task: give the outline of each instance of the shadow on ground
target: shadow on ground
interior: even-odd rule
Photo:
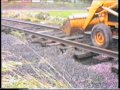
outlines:
[[[90,65],[88,66],[100,64],[106,62],[111,62],[112,60],[113,59],[110,60],[102,61],[94,59],[93,58],[92,56],[91,58],[81,59],[76,59],[74,58],[75,61],[84,65]]]

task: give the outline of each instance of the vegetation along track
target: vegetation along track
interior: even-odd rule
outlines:
[[[114,58],[118,58],[118,51],[117,46],[113,45],[111,46],[114,46],[108,49],[105,49],[93,46],[91,43],[90,38],[89,40],[89,35],[87,38],[86,35],[81,34],[80,36],[80,34],[71,36],[67,36],[60,30],[58,26],[52,26],[40,24],[33,23],[25,21],[18,20],[5,18],[2,18],[2,26],[5,27],[11,28],[15,30],[23,31],[24,32],[31,33],[32,35],[39,36],[48,40],[52,40],[51,42],[55,41],[56,42],[52,45],[61,44],[62,42],[65,46],[66,44],[74,47],[86,49],[86,50],[91,51],[98,54],[103,54]]]

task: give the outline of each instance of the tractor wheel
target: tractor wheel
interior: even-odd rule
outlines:
[[[110,27],[106,25],[101,23],[102,24],[98,24],[93,27],[91,36],[92,42],[95,46],[102,48],[108,48],[110,45],[112,41],[112,33]]]

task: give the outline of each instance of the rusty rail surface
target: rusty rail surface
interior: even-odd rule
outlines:
[[[19,20],[6,18],[1,18],[1,20],[11,21],[16,22],[27,24],[32,25],[43,27],[56,30],[60,30],[58,26],[53,26],[49,25],[39,24],[31,22]]]

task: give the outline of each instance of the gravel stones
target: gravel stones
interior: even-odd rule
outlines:
[[[82,50],[77,51],[73,48],[69,48],[65,50],[64,51],[64,52],[61,51],[59,46],[43,47],[40,44],[28,43],[21,41],[17,38],[9,34],[6,34],[2,33],[2,57],[6,55],[7,60],[14,60],[23,62],[24,65],[18,67],[15,71],[16,73],[20,73],[24,76],[27,72],[28,73],[38,79],[43,81],[47,80],[54,86],[55,84],[46,77],[43,78],[36,74],[37,73],[33,70],[36,69],[40,72],[41,72],[41,70],[48,75],[51,74],[55,77],[53,78],[56,79],[63,80],[63,82],[66,82],[66,80],[75,88],[99,88],[110,89],[117,88],[118,86],[118,80],[117,75],[116,75],[111,72],[110,71],[110,62],[99,63],[93,64],[89,64],[93,61],[89,62],[87,60],[81,61],[78,62],[74,60],[73,55],[76,53],[81,53],[81,54],[85,52],[85,50],[80,49]],[[106,68],[106,70],[101,70],[104,68]],[[4,52],[4,51],[8,51],[9,53]],[[26,61],[28,62],[26,65]],[[11,55],[11,56],[9,55],[10,53]],[[109,75],[106,74],[109,73]],[[84,64],[85,63],[87,64]]]

